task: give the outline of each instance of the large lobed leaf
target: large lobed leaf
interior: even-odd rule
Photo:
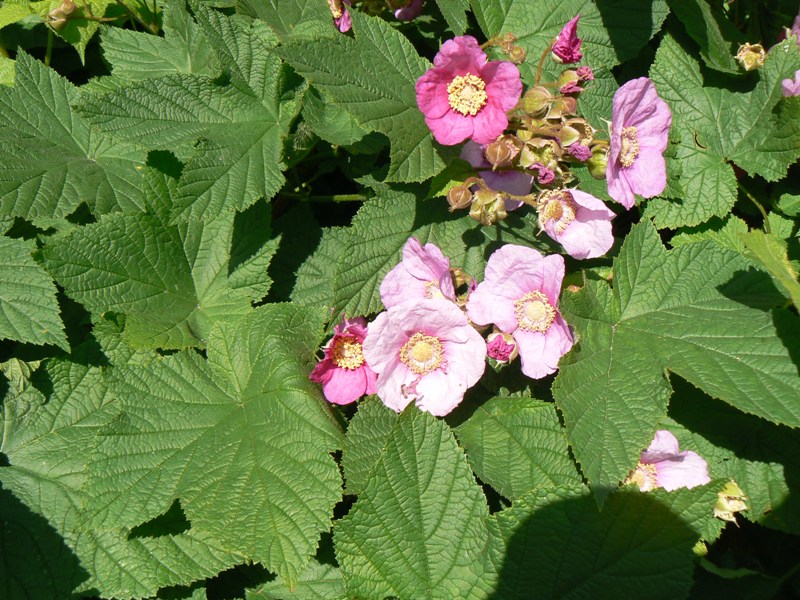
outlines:
[[[565,296],[562,308],[568,320],[577,330],[578,344],[565,360],[552,390],[563,415],[569,440],[584,474],[600,497],[619,483],[636,464],[640,451],[648,445],[665,414],[671,390],[665,371],[673,371],[710,394],[745,412],[794,427],[800,426],[800,406],[793,400],[800,396],[800,378],[791,354],[796,351],[791,332],[797,328],[796,319],[788,315],[777,324],[770,313],[754,307],[782,302],[767,279],[738,254],[708,242],[684,245],[667,253],[651,223],[634,226],[614,263],[613,290],[607,283],[586,279],[582,291]]]
[[[342,445],[341,432],[322,402],[318,388],[307,379],[321,324],[315,312],[286,305],[269,305],[234,323],[217,325],[209,339],[207,361],[191,350],[162,359],[148,369],[116,368],[112,375],[112,387],[123,412],[120,418],[102,432],[91,464],[87,491],[95,500],[86,518],[95,527],[129,527],[161,514],[178,497],[192,527],[277,573],[291,588],[313,555],[321,532],[329,529],[334,504],[341,498],[341,476],[330,452]]]

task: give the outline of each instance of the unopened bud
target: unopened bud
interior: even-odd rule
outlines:
[[[522,105],[524,112],[534,117],[545,115],[548,109],[553,100],[551,93],[545,88],[541,86],[535,86],[527,91],[523,97],[522,101]]]
[[[59,31],[66,25],[71,15],[77,8],[77,7],[73,0],[64,0],[61,5],[57,7],[48,13],[48,23],[54,30]]]
[[[594,178],[600,180],[606,180],[606,173],[608,157],[608,146],[598,144],[592,147],[592,152],[591,156],[586,163],[590,174]]]
[[[507,216],[503,194],[494,191],[486,190],[479,190],[475,194],[471,209],[469,213],[470,217],[486,226],[492,225],[500,221],[504,220]]]
[[[495,331],[488,336],[487,341],[487,355],[501,364],[506,364],[512,361],[517,357],[519,353],[517,344],[512,335],[503,332]]]
[[[736,523],[735,513],[748,510],[747,499],[742,490],[734,480],[729,480],[718,494],[718,498],[713,509],[713,513],[716,518]]]
[[[460,209],[468,208],[472,202],[473,194],[467,186],[460,185],[462,186],[456,186],[450,189],[447,195],[447,200],[450,206],[450,212]]]
[[[766,54],[765,50],[761,44],[753,44],[745,43],[739,47],[736,58],[745,71],[750,71],[758,69],[764,65]]]
[[[511,135],[503,135],[494,142],[488,145],[484,153],[487,161],[494,166],[508,166],[519,153],[521,148],[521,144],[515,136]]]
[[[505,33],[502,39],[502,43],[508,44],[512,44],[516,42],[518,38],[517,39],[516,35],[510,32],[506,32],[508,33]]]
[[[527,52],[523,47],[519,46],[511,46],[508,53],[509,58],[512,62],[516,64],[520,64],[524,62],[526,58]]]
[[[577,101],[574,97],[568,96],[564,96],[557,99],[551,106],[547,116],[548,119],[559,119],[565,116],[576,114],[577,106]]]

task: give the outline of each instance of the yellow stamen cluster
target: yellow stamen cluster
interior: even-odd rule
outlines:
[[[564,191],[545,191],[540,196],[538,200],[539,220],[540,227],[543,228],[547,222],[551,220],[555,221],[555,227],[556,233],[561,233],[576,219],[577,205],[571,193]]]
[[[354,370],[362,366],[365,361],[362,350],[362,345],[354,336],[345,336],[335,340],[331,355],[331,359],[337,367],[349,370]]]
[[[520,329],[531,332],[539,332],[544,333],[549,329],[555,317],[555,310],[549,302],[546,296],[541,291],[534,291],[526,294],[514,302],[515,310],[515,315]]]
[[[433,371],[441,366],[443,362],[444,349],[440,340],[433,336],[426,335],[421,332],[416,332],[411,337],[407,343],[400,349],[400,360],[414,373],[418,375],[424,375]]]
[[[447,88],[449,103],[450,107],[455,111],[465,115],[475,116],[486,104],[488,97],[485,91],[486,83],[478,76],[467,73],[462,76],[455,76]]]
[[[624,483],[626,484],[635,483],[641,491],[649,491],[658,487],[656,476],[656,468],[654,464],[639,462],[636,467],[627,478]]]
[[[633,126],[623,128],[621,135],[621,147],[619,157],[620,164],[626,168],[633,165],[639,153],[639,146],[637,136],[637,127]]]

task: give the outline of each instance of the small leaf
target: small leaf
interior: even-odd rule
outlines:
[[[797,273],[787,258],[787,244],[781,239],[756,230],[740,234],[740,238],[747,249],[747,254],[767,270],[782,290],[796,307],[800,306],[800,284]]]

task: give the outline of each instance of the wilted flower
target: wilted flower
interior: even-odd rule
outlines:
[[[470,140],[464,146],[459,157],[470,163],[476,170],[478,174],[492,190],[499,191],[518,196],[523,196],[530,193],[534,177],[518,171],[493,171],[490,164],[485,156],[485,147]],[[505,210],[510,211],[518,208],[524,203],[506,197],[505,202]]]
[[[740,46],[736,55],[737,60],[746,71],[751,71],[761,68],[764,64],[766,57],[766,52],[761,44],[753,44],[745,43]]]
[[[377,376],[366,363],[362,350],[362,344],[367,334],[367,325],[364,318],[359,317],[349,320],[345,318],[336,326],[333,337],[324,348],[324,358],[316,366],[309,376],[309,380],[322,384],[323,393],[328,401],[341,405],[353,402],[362,396],[375,393],[376,389],[375,383]]]
[[[385,275],[380,287],[381,299],[385,307],[389,308],[410,301],[435,298],[444,298],[455,301],[455,293],[450,272],[450,262],[436,245],[429,243],[423,247],[416,238],[408,238],[403,250],[403,260]]]
[[[424,0],[403,0],[400,2],[393,2],[394,14],[395,18],[402,21],[409,21],[414,19],[420,15],[423,9],[424,4]]]
[[[588,66],[584,65],[577,68],[577,74],[581,80],[586,81],[593,81],[594,77],[593,70]]]
[[[637,466],[626,479],[626,483],[635,483],[641,491],[649,491],[656,488],[662,488],[668,491],[672,491],[679,488],[691,488],[708,483],[710,479],[706,461],[693,451],[679,452],[679,443],[673,434],[665,430],[658,430],[650,446],[641,455]]]
[[[568,153],[580,161],[583,162],[587,161],[592,155],[591,149],[587,146],[578,142],[577,142],[570,145],[567,149]]]
[[[541,193],[538,200],[539,222],[541,228],[552,238],[561,244],[570,256],[577,259],[586,259],[602,256],[612,247],[614,240],[611,223],[615,215],[602,201],[589,194],[576,189],[545,191]]]
[[[736,523],[735,513],[748,510],[747,502],[747,498],[742,490],[734,480],[729,480],[718,494],[718,497],[713,510],[714,517],[731,522]]]
[[[559,358],[573,346],[573,339],[568,327],[557,309],[557,304],[564,273],[564,259],[558,255],[544,257],[535,249],[511,244],[507,244],[494,252],[488,260],[483,281],[470,296],[467,306],[468,315],[473,322],[479,325],[493,323],[502,331],[512,335],[518,346],[521,362],[522,372],[529,377],[537,379],[557,371]]]
[[[784,97],[800,96],[800,70],[795,72],[794,80],[790,79],[786,79],[782,80],[782,93]]]
[[[542,164],[537,162],[532,164],[529,168],[537,173],[536,178],[537,182],[542,185],[548,185],[555,180],[555,174],[553,170],[547,167]]]
[[[469,138],[480,144],[492,143],[508,126],[507,112],[516,106],[521,94],[522,88],[518,67],[509,61],[489,61],[473,36],[460,36],[446,42],[434,58],[434,66],[416,81],[417,102],[436,141],[446,145],[455,145]]]
[[[334,20],[334,24],[340,32],[344,33],[350,30],[352,24],[350,15],[346,6],[351,6],[351,0],[328,0],[329,7]]]
[[[629,81],[618,89],[614,96],[610,146],[606,175],[609,195],[628,209],[634,205],[636,192],[647,199],[662,193],[666,186],[666,164],[663,155],[668,143],[668,134],[671,123],[671,112],[666,102],[658,97],[654,84],[649,78],[644,77]]]
[[[566,24],[558,35],[552,50],[553,57],[556,62],[563,63],[573,63],[578,62],[582,59],[583,55],[580,49],[583,40],[577,37],[577,26],[580,15],[577,15]]]
[[[437,416],[447,415],[462,401],[465,392],[479,380],[485,369],[486,344],[481,336],[468,322],[462,310],[452,303],[441,299],[433,299],[391,307],[382,313],[369,325],[364,347],[364,354],[368,363],[378,374],[377,393],[385,405],[400,412],[412,401],[422,410]]]

